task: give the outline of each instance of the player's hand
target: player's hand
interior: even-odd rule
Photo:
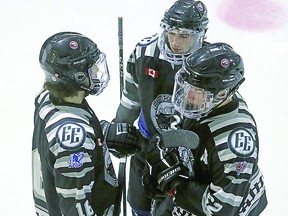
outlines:
[[[142,176],[142,184],[145,192],[147,196],[151,198],[152,199],[163,199],[165,196],[166,198],[166,193],[159,189],[158,184],[156,178],[155,178],[151,175],[150,174],[150,169],[148,164],[146,162]]]
[[[188,169],[184,166],[182,162],[179,158],[179,154],[177,148],[170,148],[164,150],[160,148],[161,136],[158,135],[153,137],[149,144],[151,148],[146,155],[146,161],[149,167],[149,174],[156,180],[158,189],[166,193],[171,193],[176,188],[177,184],[179,178],[188,178]]]
[[[105,141],[108,147],[110,152],[115,156],[119,158],[132,155],[141,149],[140,144],[139,140],[138,142],[139,133],[135,126],[131,125],[127,123],[110,123],[107,121],[103,120],[100,122],[104,137],[104,141]]]

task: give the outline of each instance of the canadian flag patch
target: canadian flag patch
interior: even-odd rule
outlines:
[[[154,70],[155,69],[145,68],[145,75],[148,75],[154,78],[158,78],[158,71]]]

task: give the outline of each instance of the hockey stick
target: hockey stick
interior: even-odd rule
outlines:
[[[161,135],[162,135],[162,140],[163,140],[161,148],[165,148],[184,147],[190,149],[195,149],[198,147],[199,143],[199,138],[197,134],[192,131],[191,131],[180,129],[176,130],[173,130],[163,131]]]
[[[120,99],[121,99],[124,86],[124,79],[123,62],[123,19],[122,17],[118,17],[118,36],[119,54],[119,70],[120,88]]]
[[[127,216],[126,201],[126,168],[127,156],[120,158],[119,164],[118,177],[118,189],[116,197],[116,202],[114,210],[113,216],[119,216],[121,211],[120,208],[121,204],[121,200],[122,200],[123,206],[123,216]],[[119,55],[119,69],[120,89],[120,98],[121,100],[122,92],[124,87],[124,83],[123,62],[123,19],[122,17],[118,17],[118,35]],[[122,199],[123,196],[123,201]]]

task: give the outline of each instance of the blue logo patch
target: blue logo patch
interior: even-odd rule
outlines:
[[[246,167],[247,163],[246,161],[242,161],[244,162],[240,162],[236,167],[236,171],[237,175],[239,175],[243,172]]]
[[[76,123],[72,122],[65,122],[65,123],[61,125],[58,129],[56,133],[56,138],[62,148],[70,150],[74,150],[79,148],[84,142],[86,138],[86,133],[84,128],[80,125]]]
[[[69,168],[78,168],[82,166],[83,164],[84,163],[80,160],[82,160],[84,156],[84,153],[82,152],[78,152],[80,153],[71,154],[67,162],[69,163],[68,169]]]
[[[243,128],[237,128],[230,133],[228,137],[228,146],[232,152],[238,156],[243,157],[248,157],[252,155],[254,151],[255,147],[255,140],[254,140],[252,135],[251,134],[247,129]]]

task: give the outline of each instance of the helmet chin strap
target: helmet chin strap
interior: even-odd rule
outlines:
[[[231,90],[229,94],[228,93],[227,97],[214,107],[208,112],[209,114],[212,110],[212,109],[216,109],[224,105],[228,102],[229,102],[228,100],[232,98],[232,97],[238,89],[241,84],[245,81],[245,78],[241,79],[239,83],[232,89]]]
[[[227,96],[213,107],[207,112],[203,114],[201,114],[199,115],[202,116],[197,119],[198,121],[201,117],[205,117],[206,116],[214,110],[219,108],[229,102],[234,93],[234,91],[232,91],[228,94],[227,92]],[[219,93],[218,91],[218,93],[217,96]]]
[[[234,94],[238,89],[241,84],[245,81],[245,80],[244,76],[235,87],[231,89],[230,94],[227,96],[229,97],[233,95],[234,95]]]

